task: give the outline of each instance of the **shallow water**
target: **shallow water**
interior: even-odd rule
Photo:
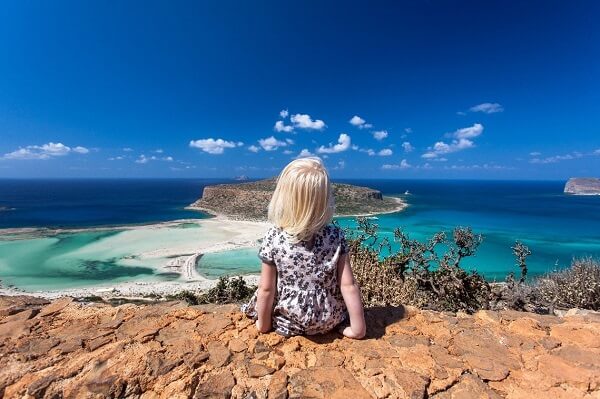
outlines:
[[[224,275],[240,275],[260,272],[260,262],[257,256],[258,248],[244,248],[226,251],[210,253],[204,254],[198,263],[197,270],[200,274],[208,278],[217,278]]]
[[[170,260],[170,254],[193,254],[196,247],[202,244],[221,242],[228,239],[229,232],[204,228],[195,223],[184,223],[167,227],[146,227],[133,230],[110,230],[63,233],[49,237],[19,240],[0,240],[0,279],[4,285],[11,285],[28,290],[47,290],[73,288],[130,281],[168,281],[180,279],[179,274],[173,274],[162,267]]]

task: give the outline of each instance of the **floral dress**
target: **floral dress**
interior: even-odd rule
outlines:
[[[274,300],[273,319],[273,327],[277,333],[285,336],[318,334],[328,332],[347,318],[346,308],[339,288],[337,272],[337,261],[341,255],[347,253],[347,244],[343,231],[337,226],[327,225],[315,234],[313,244],[309,249],[308,242],[291,243],[288,234],[280,228],[272,227],[268,230],[262,242],[258,255],[262,261],[275,267],[277,272],[277,292]],[[241,306],[241,311],[251,318],[257,319],[256,307],[257,291],[248,303]]]

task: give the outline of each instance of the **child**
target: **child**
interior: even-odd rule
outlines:
[[[364,337],[366,329],[360,291],[353,277],[345,237],[340,228],[330,224],[334,213],[334,204],[331,181],[325,168],[319,158],[304,158],[291,161],[278,176],[277,185],[268,208],[268,218],[273,224],[264,237],[259,253],[262,264],[261,275],[258,290],[247,304],[242,306],[242,311],[256,320],[256,326],[263,334],[274,328],[276,332],[284,336],[321,334],[332,330],[349,316],[350,325],[342,331],[346,337],[360,339]]]

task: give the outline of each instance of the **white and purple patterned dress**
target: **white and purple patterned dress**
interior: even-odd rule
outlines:
[[[277,333],[285,336],[318,334],[330,331],[347,317],[346,307],[339,288],[337,272],[337,261],[341,255],[347,253],[347,245],[343,231],[337,226],[327,225],[315,234],[312,247],[308,247],[308,242],[291,243],[288,234],[280,228],[272,227],[268,230],[262,242],[258,255],[262,261],[275,267],[277,271],[277,292],[274,300],[273,319],[273,327]],[[257,319],[256,306],[257,293],[255,293],[247,304],[242,305],[241,310],[249,317]]]

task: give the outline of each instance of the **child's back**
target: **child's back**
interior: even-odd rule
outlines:
[[[288,234],[280,228],[275,227],[269,228],[258,254],[262,261],[276,267],[277,275],[277,294],[274,301],[273,324],[277,333],[284,335],[315,334],[328,332],[346,318],[346,308],[340,290],[337,275],[339,257],[347,252],[345,239],[342,231],[337,226],[327,225],[314,235],[313,242],[302,241],[298,243],[290,242]],[[256,294],[243,309],[249,316],[255,316]]]

